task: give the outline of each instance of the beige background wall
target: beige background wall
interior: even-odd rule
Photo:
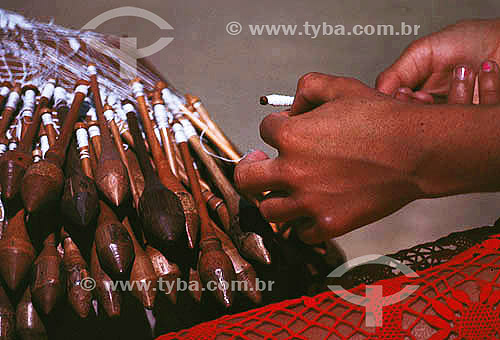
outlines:
[[[396,0],[322,0],[310,1],[300,0],[251,1],[235,0],[195,1],[111,0],[106,1],[46,0],[1,0],[0,7],[46,21],[52,19],[60,25],[78,28],[105,11],[122,6],[135,6],[154,12],[173,26],[174,30],[167,33],[175,39],[168,47],[150,58],[175,86],[182,90],[189,90],[202,98],[220,125],[242,150],[261,148],[272,153],[258,137],[258,123],[270,110],[257,105],[258,96],[274,91],[293,94],[297,79],[306,72],[315,71],[357,77],[372,86],[378,73],[388,66],[416,36],[329,36],[312,39],[306,36],[252,36],[247,28],[249,24],[302,24],[307,21],[316,25],[325,22],[334,25],[401,24],[421,25],[420,37],[463,18],[484,18],[500,16],[500,2],[496,0],[422,0],[418,1]],[[338,239],[349,257],[373,253],[387,253],[473,226],[493,223],[500,214],[500,194],[483,194],[416,202],[388,218]],[[139,47],[148,46],[164,35],[158,28],[146,20],[137,18],[118,18],[99,26],[98,31],[138,38]],[[225,27],[229,21],[239,21],[246,29],[238,36],[227,35]]]

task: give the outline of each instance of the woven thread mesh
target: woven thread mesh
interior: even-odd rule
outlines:
[[[434,340],[447,339],[499,339],[500,315],[497,309],[500,298],[500,235],[497,228],[487,227],[478,229],[473,233],[452,234],[447,238],[398,253],[402,257],[417,266],[431,259],[434,266],[418,271],[419,278],[412,278],[401,276],[378,281],[376,285],[382,285],[384,297],[399,292],[407,285],[419,285],[418,290],[405,300],[383,308],[382,327],[367,327],[365,322],[367,317],[365,308],[345,301],[333,292],[328,291],[311,298],[307,297],[286,301],[202,324],[188,330],[163,336],[158,340],[181,339],[381,339],[398,339],[411,340],[430,339]],[[358,295],[365,295],[366,284],[362,284],[348,291]],[[446,260],[449,255],[457,249],[470,245],[475,240],[480,242]],[[410,254],[419,254],[417,249],[426,249],[425,253],[435,256],[414,256]],[[448,246],[442,246],[452,239],[458,241]],[[436,260],[435,253],[440,253],[443,260]]]

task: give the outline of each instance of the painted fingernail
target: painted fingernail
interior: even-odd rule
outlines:
[[[455,78],[462,81],[466,79],[468,71],[466,66],[457,66],[455,69],[454,76],[455,74]]]
[[[490,61],[486,61],[482,64],[482,68],[483,72],[489,72],[493,71],[494,67],[493,63]]]

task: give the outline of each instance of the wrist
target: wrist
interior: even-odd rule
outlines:
[[[419,127],[415,128],[414,142],[421,147],[413,169],[413,178],[423,197],[427,198],[438,197],[476,192],[492,192],[500,190],[500,134],[500,106],[446,105],[430,105],[420,108],[413,123]]]

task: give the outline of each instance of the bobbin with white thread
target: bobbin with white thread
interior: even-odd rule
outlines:
[[[50,100],[51,100],[54,94],[55,89],[56,81],[55,79],[49,79],[45,84],[42,89],[41,94],[41,96],[49,99]]]
[[[174,146],[173,136],[170,130],[170,123],[172,123],[174,118],[172,114],[168,112],[165,106],[161,97],[161,93],[157,90],[153,92],[152,99],[152,103],[154,107],[155,120],[158,126],[163,144],[163,148],[166,155],[171,170],[173,174],[177,177],[179,176],[178,170],[179,171],[177,162],[175,158],[176,150]]]
[[[75,124],[75,132],[76,136],[77,146],[79,153],[82,169],[87,177],[94,178],[90,158],[90,154],[89,137],[86,124],[81,122]]]
[[[53,95],[54,101],[54,107],[56,107],[56,108],[67,103],[67,98],[68,94],[66,90],[62,87],[58,86],[59,87],[55,87]]]
[[[99,122],[93,120],[88,122],[88,133],[97,158],[98,159],[100,158],[102,150],[101,141],[101,135],[99,126]]]
[[[39,145],[32,151],[33,163],[37,163],[41,161],[43,156],[42,154],[42,150],[41,150]]]
[[[36,88],[33,86],[28,85],[28,86],[23,88],[24,95],[23,96],[23,105],[20,111],[22,117],[32,117],[35,106],[36,96],[37,95]]]
[[[53,120],[52,110],[46,107],[42,109],[41,115],[42,123],[46,131],[50,146],[54,146],[56,142],[58,133],[55,127],[55,124]]]
[[[175,140],[176,144],[184,143],[188,141],[188,139],[185,133],[184,134],[184,129],[182,125],[181,124],[176,122],[176,123],[173,124],[172,128],[174,132]]]
[[[162,146],[163,148],[163,142],[161,136],[160,131],[158,127],[159,126],[154,125],[154,126],[153,130],[158,141],[161,147]]]
[[[50,148],[50,144],[48,138],[49,137],[45,134],[40,136],[40,145],[42,153],[42,156],[44,159],[47,152]]]
[[[3,110],[0,121],[0,143],[8,145],[8,140],[5,136],[5,134],[9,128],[11,121],[14,117],[14,114],[20,98],[21,88],[20,84],[15,83],[7,98],[6,103]]]
[[[17,149],[18,145],[18,143],[17,139],[13,139],[9,141],[9,143],[8,147],[9,151],[13,151]]]
[[[272,95],[268,95],[260,97],[260,103],[261,105],[282,106],[290,106],[293,104],[295,97],[291,96],[275,94],[270,94]]]
[[[0,96],[2,97],[6,97],[8,96],[10,92],[10,88],[7,86],[3,86],[1,87],[0,88]]]
[[[108,109],[104,111],[104,116],[107,122],[110,123],[108,122],[114,121],[114,113],[112,109],[110,108],[108,108]]]
[[[20,99],[20,90],[19,88],[19,92],[15,90],[11,91],[8,97],[7,102],[5,105],[6,108],[10,108],[13,110],[15,110]]]

